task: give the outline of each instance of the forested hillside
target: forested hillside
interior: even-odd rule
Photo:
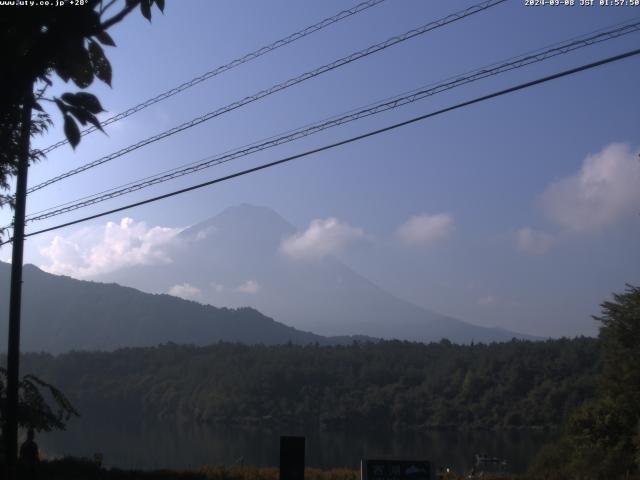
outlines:
[[[28,354],[24,358],[21,371],[35,374],[61,388],[82,414],[186,421],[271,426],[315,425],[326,429],[369,428],[542,428],[559,426],[569,411],[594,394],[599,358],[596,339],[579,338],[540,342],[520,341],[462,346],[444,342],[425,344],[394,341],[343,346],[250,346],[235,344],[220,344],[204,347],[169,344],[150,348],[134,348],[108,352],[74,352],[57,356],[46,354]]]
[[[23,314],[21,329],[21,351],[27,351],[59,353],[74,350],[114,350],[118,348],[156,345],[169,341],[187,344],[208,345],[219,341],[268,344],[285,344],[290,341],[299,344],[318,342],[322,344],[350,343],[355,337],[325,337],[290,327],[274,320],[251,308],[218,308],[164,294],[150,294],[119,285],[82,281],[67,277],[48,274],[30,264],[24,267]],[[0,299],[8,305],[10,265],[0,262]],[[0,330],[0,351],[6,351],[6,327]],[[8,310],[0,314],[0,324],[6,325]]]

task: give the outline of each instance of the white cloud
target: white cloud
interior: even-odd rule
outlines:
[[[240,293],[251,294],[255,294],[260,293],[261,287],[257,281],[253,280],[248,280],[237,287],[236,291]]]
[[[260,292],[262,288],[260,284],[255,280],[250,279],[241,284],[234,288],[233,287],[229,287],[223,284],[212,282],[209,284],[212,290],[217,294],[221,294],[226,292],[246,294],[256,294]]]
[[[516,248],[522,252],[535,255],[541,255],[547,252],[554,245],[554,237],[547,233],[527,227],[516,230],[515,237]]]
[[[55,274],[62,274],[78,277],[89,277],[113,271],[133,265],[145,265],[172,262],[165,249],[181,229],[155,226],[150,228],[143,222],[136,222],[130,218],[123,218],[119,223],[109,222],[103,227],[91,227],[83,229],[66,237],[56,235],[47,246],[40,249],[40,253],[49,260],[49,264],[40,266],[42,269]]]
[[[356,241],[363,239],[365,235],[364,231],[360,228],[354,227],[340,221],[335,218],[331,217],[324,220],[320,219],[313,220],[305,231],[287,238],[281,243],[281,250],[286,254],[294,258],[319,258],[327,255],[336,254],[342,251],[349,245]]]
[[[188,283],[174,285],[168,289],[168,293],[171,295],[182,298],[188,300],[195,300],[201,298],[202,293],[200,289]]]
[[[631,152],[629,145],[618,143],[613,143],[604,148],[601,152],[587,157],[577,173],[552,183],[543,193],[540,198],[540,203],[546,216],[559,225],[569,230],[581,232],[600,228],[615,222],[626,215],[638,212],[640,208],[640,163],[636,153]]]
[[[449,238],[453,232],[454,228],[454,222],[451,215],[444,213],[440,213],[435,215],[423,214],[412,217],[398,228],[397,234],[402,241],[409,245],[417,245],[430,246]]]

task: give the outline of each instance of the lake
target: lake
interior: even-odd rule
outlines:
[[[279,435],[306,435],[306,466],[325,468],[342,467],[358,468],[361,458],[386,457],[430,460],[435,467],[451,467],[463,472],[470,470],[476,453],[506,458],[513,473],[523,472],[540,448],[554,436],[548,432],[520,431],[448,431],[412,432],[361,432],[275,431],[266,429],[153,422],[133,424],[122,424],[83,417],[72,420],[67,431],[41,434],[36,439],[42,451],[49,456],[71,455],[92,457],[95,452],[103,453],[103,465],[110,467],[148,469],[197,467],[205,464],[232,465],[241,463],[258,466],[278,466]]]

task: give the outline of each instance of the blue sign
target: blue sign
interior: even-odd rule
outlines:
[[[390,460],[368,460],[363,461],[362,470],[363,480],[431,480],[431,467],[430,462],[426,461]]]

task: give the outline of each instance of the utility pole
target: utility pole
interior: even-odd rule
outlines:
[[[28,166],[29,160],[30,144],[33,82],[30,82],[23,95],[20,124],[20,138],[19,142],[15,208],[13,227],[13,240],[11,274],[9,324],[7,366],[7,394],[6,415],[3,434],[5,443],[7,476],[10,480],[15,480],[17,476],[18,390],[19,380],[20,330],[23,254]]]

